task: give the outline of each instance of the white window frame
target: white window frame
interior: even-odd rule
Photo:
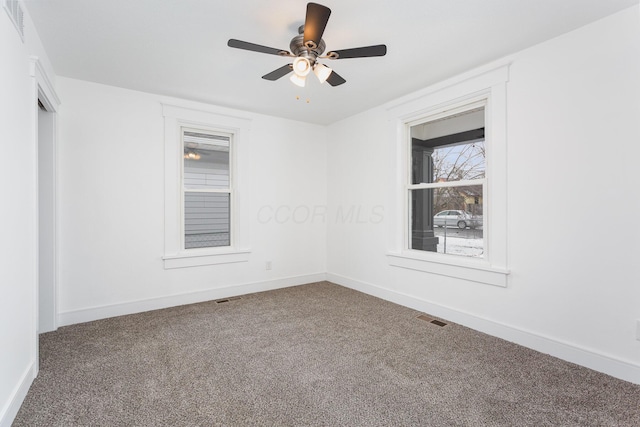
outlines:
[[[497,67],[471,72],[426,89],[413,98],[401,100],[387,109],[388,116],[393,128],[391,156],[394,160],[393,171],[393,183],[390,195],[391,216],[389,234],[388,263],[393,266],[497,286],[506,287],[509,272],[507,254],[507,173],[506,114],[506,89],[509,68],[508,64]],[[411,154],[410,126],[420,123],[424,123],[449,114],[457,109],[462,109],[477,103],[485,103],[485,127],[486,175],[483,187],[484,257],[478,258],[451,255],[410,249],[410,226],[409,191],[414,187],[410,182]]]
[[[248,261],[250,253],[248,232],[249,228],[247,191],[245,165],[248,160],[250,119],[227,116],[211,111],[199,110],[166,104],[162,104],[164,120],[165,164],[165,245],[163,260],[165,269],[180,268],[232,263]],[[202,131],[229,135],[231,140],[230,157],[230,187],[231,195],[230,218],[230,246],[184,249],[184,197],[183,170],[184,166],[183,151],[183,129]]]

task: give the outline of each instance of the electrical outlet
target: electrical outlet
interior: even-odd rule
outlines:
[[[271,270],[272,268],[272,263],[271,261],[267,261],[266,264],[266,270]]]

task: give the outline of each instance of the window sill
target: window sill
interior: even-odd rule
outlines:
[[[245,262],[249,261],[250,251],[249,249],[240,250],[227,248],[223,251],[213,251],[209,250],[203,251],[187,251],[172,255],[165,255],[163,258],[165,269],[170,269],[191,267],[232,263]]]
[[[485,260],[471,259],[458,259],[458,257],[439,254],[428,254],[415,251],[404,251],[399,253],[387,253],[387,257],[389,265],[397,267],[420,271],[501,287],[506,287],[509,270],[490,266]]]

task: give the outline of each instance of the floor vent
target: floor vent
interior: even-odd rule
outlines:
[[[18,0],[3,0],[4,9],[5,9],[10,18],[18,32],[22,41],[24,42],[24,13],[20,5]]]
[[[231,298],[227,298],[216,300],[214,301],[219,304],[237,300],[241,299],[241,297],[233,297]]]
[[[418,319],[423,320],[438,326],[443,327],[447,325],[447,323],[434,319],[423,314],[424,315],[421,315],[417,316]]]

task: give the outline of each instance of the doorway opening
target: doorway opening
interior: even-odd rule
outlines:
[[[55,195],[56,191],[55,132],[55,113],[49,108],[48,110],[46,101],[38,97],[37,134],[37,157],[38,161],[37,170],[38,236],[38,321],[37,327],[39,334],[57,329],[56,266],[56,202]]]

